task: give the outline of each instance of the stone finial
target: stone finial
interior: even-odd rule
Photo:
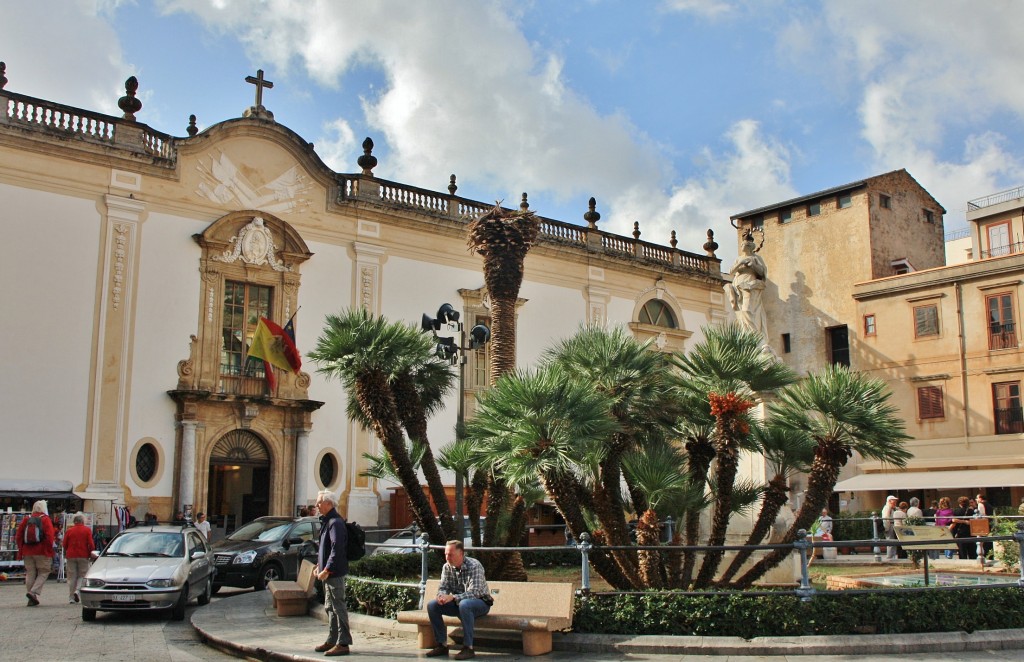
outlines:
[[[362,170],[362,175],[373,176],[372,169],[377,165],[378,161],[372,154],[374,144],[371,138],[367,137],[362,144],[364,154],[358,158],[357,163]]]
[[[197,119],[195,114],[191,114],[189,117],[189,123],[186,130],[188,135],[193,138],[198,132],[197,124],[196,123]]]
[[[456,174],[451,174],[450,178],[450,182],[448,186],[448,190],[450,194],[454,196],[458,188],[456,181]]]
[[[714,241],[714,234],[713,230],[709,228],[707,231],[707,241],[703,245],[703,247],[709,257],[716,257],[715,252],[720,245]]]
[[[139,83],[135,76],[131,76],[125,82],[126,95],[118,99],[118,106],[124,113],[123,118],[129,121],[136,121],[135,113],[141,110],[143,104],[136,96]]]
[[[633,223],[633,229],[632,235],[634,236],[635,240],[639,241],[641,234],[639,227],[639,221]]]
[[[676,249],[678,241],[677,240],[676,231],[672,230],[670,234],[670,246],[674,249]]]
[[[582,217],[587,221],[589,229],[597,229],[597,222],[600,220],[601,216],[596,210],[596,199],[592,196],[588,202],[588,210]]]
[[[6,66],[5,62],[0,61],[0,90],[3,90],[8,81],[7,77],[5,76],[6,70]]]
[[[529,210],[529,205],[527,192],[522,192],[521,198],[520,209],[525,212]]]

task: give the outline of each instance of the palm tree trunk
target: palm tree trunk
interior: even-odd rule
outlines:
[[[732,416],[719,417],[718,429],[716,433],[718,450],[716,457],[716,483],[718,491],[713,513],[711,530],[707,543],[710,547],[724,544],[729,521],[732,513],[732,496],[735,479],[738,469],[739,446],[738,439],[740,421]],[[694,585],[698,589],[710,586],[724,554],[723,550],[713,550],[706,552]]]
[[[787,481],[785,474],[777,474],[770,481],[762,502],[762,506],[757,520],[745,543],[747,545],[756,545],[763,541],[766,536],[770,531],[779,512],[788,499]],[[753,550],[744,549],[739,551],[727,569],[719,579],[719,584],[725,584],[733,577],[752,554]]]
[[[785,544],[792,543],[796,538],[796,533],[801,529],[807,530],[815,521],[821,508],[825,506],[842,468],[849,457],[847,448],[828,449],[819,444],[808,480],[808,487],[804,501],[791,526],[784,535],[780,543]],[[778,566],[793,550],[790,548],[773,550],[750,569],[735,582],[735,588],[743,589],[748,588],[770,570]]]
[[[664,587],[664,578],[662,574],[661,552],[654,550],[638,550],[640,577],[644,584],[645,588],[659,589]],[[656,511],[648,510],[639,517],[637,525],[637,546],[655,546],[660,544],[660,525]]]
[[[691,485],[705,486],[708,472],[714,457],[714,447],[707,438],[694,438],[685,442],[688,456],[687,471]],[[686,513],[685,530],[685,546],[694,546],[698,544],[701,510],[693,509]],[[696,564],[696,551],[686,550],[683,554],[683,565],[680,573],[679,586],[685,588],[689,586]]]
[[[444,534],[434,515],[429,501],[423,491],[407,451],[393,397],[385,375],[377,370],[359,375],[356,381],[356,397],[362,410],[372,423],[373,430],[377,435],[389,456],[401,483],[406,487],[415,518],[422,529],[432,541],[444,542]]]

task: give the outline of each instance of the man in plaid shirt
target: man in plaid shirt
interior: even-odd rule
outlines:
[[[464,647],[454,658],[460,660],[474,658],[473,641],[475,619],[488,613],[493,603],[482,564],[476,559],[465,557],[463,541],[455,540],[446,543],[445,554],[446,562],[442,569],[441,581],[436,598],[428,603],[427,608],[437,646],[427,653],[428,657],[448,656],[447,631],[442,616],[458,616],[462,624],[464,636]]]

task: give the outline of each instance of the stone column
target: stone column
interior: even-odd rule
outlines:
[[[309,444],[309,430],[301,429],[296,432],[295,458],[294,505],[299,507],[304,506],[312,496],[308,479],[310,471],[308,452]]]
[[[180,454],[178,508],[184,511],[186,504],[194,507],[195,487],[195,465],[196,431],[197,423],[193,421],[184,421],[181,423],[182,429],[182,445]]]

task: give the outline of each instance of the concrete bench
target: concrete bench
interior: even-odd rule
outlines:
[[[488,582],[494,603],[488,614],[476,620],[476,629],[507,630],[517,630],[522,632],[524,654],[528,656],[544,655],[552,650],[552,632],[570,628],[572,624],[575,587],[571,583]],[[418,647],[426,649],[433,648],[436,644],[424,604],[423,610],[399,612],[396,619],[401,623],[409,623],[418,625]],[[425,602],[432,600],[437,596],[440,580],[429,580],[426,585]],[[461,623],[457,617],[445,616],[445,625],[458,627]]]
[[[303,560],[296,581],[271,580],[267,585],[273,599],[273,604],[277,611],[278,616],[292,616],[307,615],[310,599],[315,596],[315,564],[307,560]]]

